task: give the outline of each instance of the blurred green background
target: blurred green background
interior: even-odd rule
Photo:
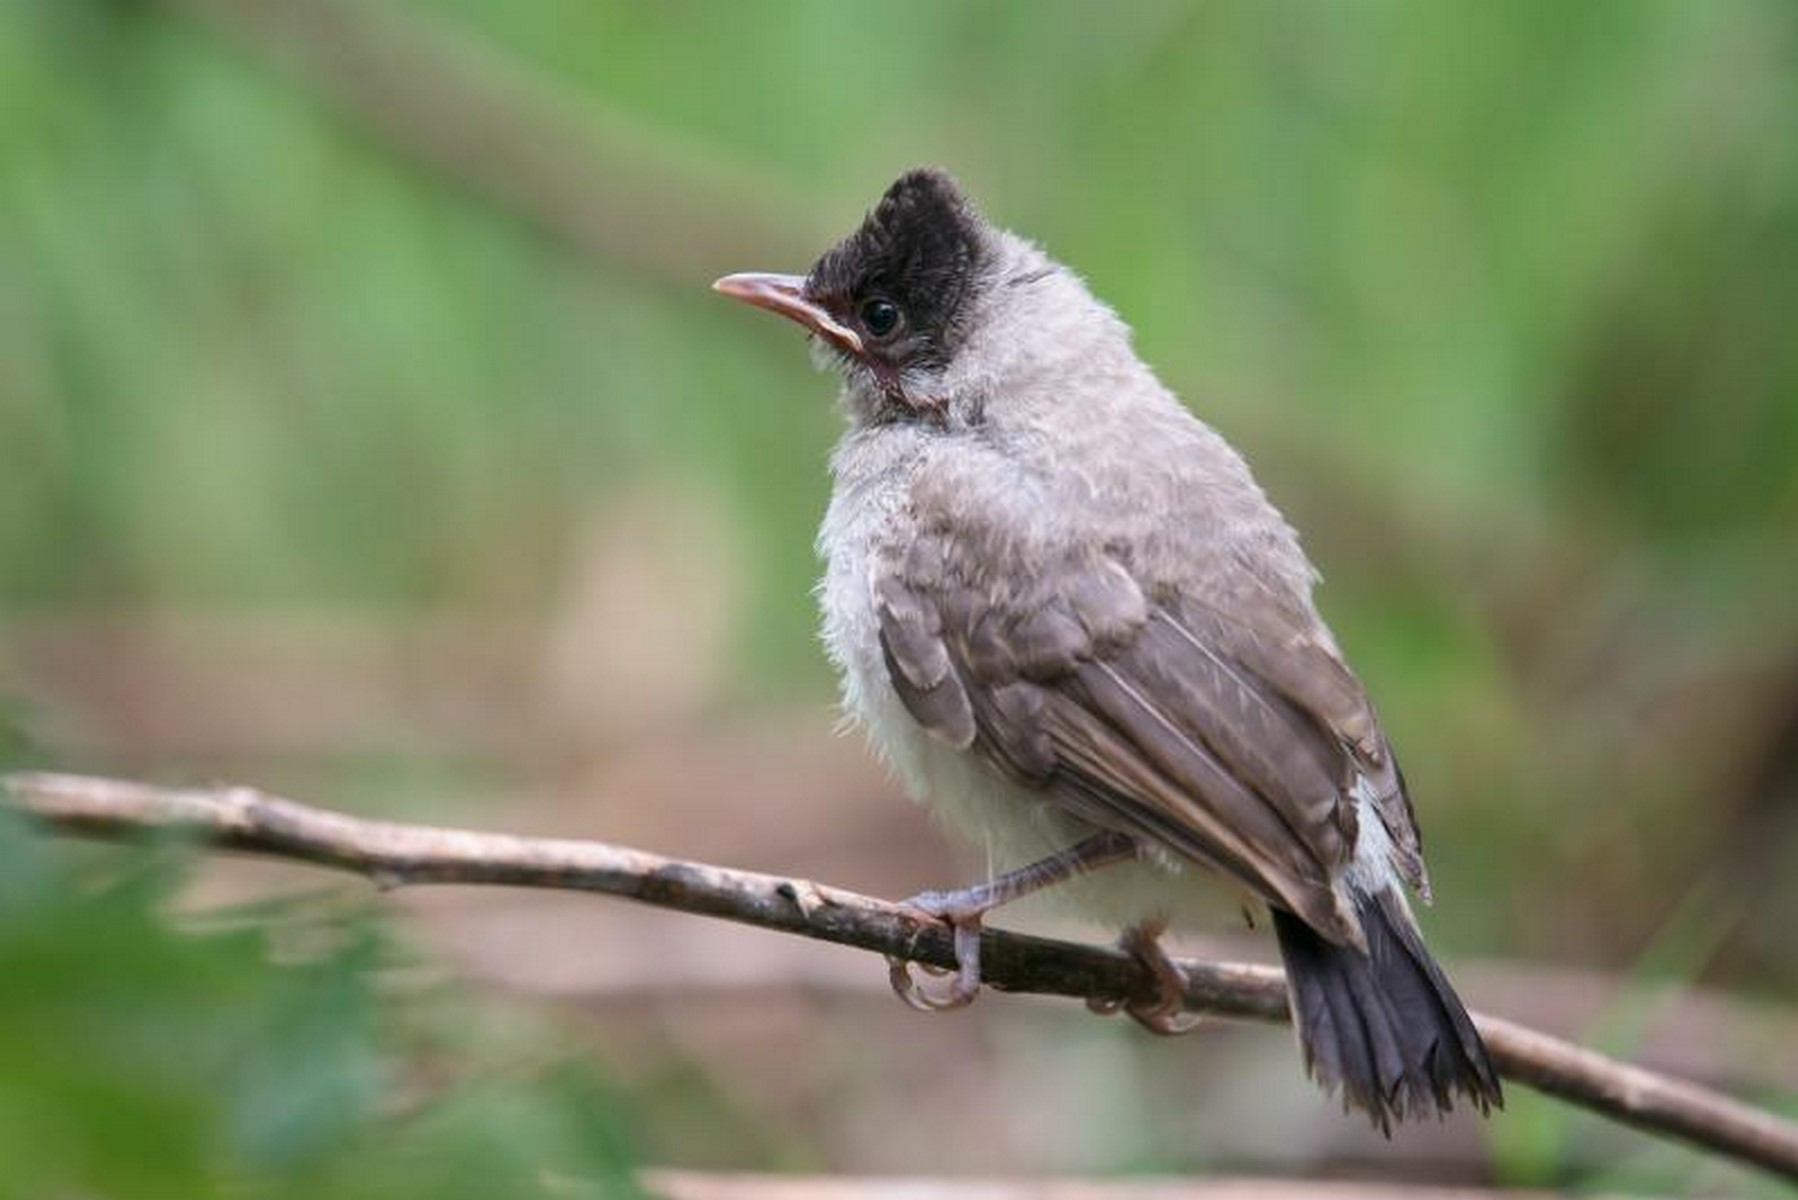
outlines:
[[[947,165],[997,221],[1046,243],[1135,327],[1142,356],[1247,454],[1328,577],[1320,600],[1406,758],[1442,899],[1427,923],[1475,999],[1798,1109],[1798,420],[1798,8],[1783,0],[1482,3],[700,3],[14,0],[0,8],[0,753],[8,762],[189,780],[227,777],[362,811],[611,838],[896,893],[950,881],[959,867],[852,744],[836,743],[808,591],[836,414],[794,331],[716,300],[707,283],[732,269],[802,269],[911,164]],[[10,828],[5,855],[38,863],[31,888],[0,880],[0,1011],[53,1011],[91,1055],[78,1072],[0,1019],[0,1121],[51,1096],[62,1135],[0,1142],[0,1195],[209,1193],[364,1195],[316,1172],[398,1134],[470,1154],[488,1113],[511,1113],[524,1151],[468,1194],[534,1194],[544,1163],[607,1191],[624,1162],[893,1171],[909,1161],[869,1132],[893,1106],[934,1104],[941,1078],[895,1078],[855,1031],[876,1021],[911,1054],[950,1039],[957,1063],[1009,1064],[989,1103],[1046,1105],[1005,1122],[944,1115],[942,1163],[966,1170],[1367,1172],[1582,1187],[1752,1190],[1746,1178],[1519,1097],[1505,1118],[1377,1143],[1343,1133],[1277,1033],[1216,1034],[1212,1048],[1150,1047],[1088,1019],[993,1000],[960,1025],[910,1023],[857,982],[879,969],[844,951],[783,986],[783,950],[728,930],[698,935],[693,971],[646,979],[638,915],[598,901],[494,925],[478,898],[395,908],[304,874],[133,867],[142,852],[55,851]],[[317,1040],[321,1096],[250,1129],[232,1089],[146,1083],[110,1046],[151,1003],[150,1041],[228,1029],[235,1055],[276,1061]],[[350,947],[290,966],[262,940],[323,921]],[[191,1139],[122,1139],[141,1120],[111,1094],[130,1076],[135,1105],[195,1122]],[[1290,1132],[1246,1138],[1230,1121],[1249,1078]],[[1120,1106],[1096,1127],[1048,1101],[1063,1075]],[[483,956],[523,930],[556,929],[535,966]],[[12,931],[43,926],[76,970],[46,970]],[[819,1064],[761,1097],[785,1061],[752,1052],[775,1042]],[[387,1195],[437,1187],[397,1165]]]

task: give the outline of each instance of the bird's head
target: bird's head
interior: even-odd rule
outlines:
[[[985,222],[948,173],[928,168],[909,171],[894,182],[856,230],[823,254],[805,276],[750,273],[725,276],[713,285],[718,292],[788,317],[809,330],[844,376],[851,415],[861,421],[924,419],[939,422],[955,419],[968,392],[989,390],[996,371],[1043,339],[1047,321],[1030,319],[1029,308],[1054,303],[1051,294],[1033,286],[1057,277],[1081,300],[1091,303],[1081,284],[1032,245]],[[1008,330],[1001,346],[990,336],[999,325]]]

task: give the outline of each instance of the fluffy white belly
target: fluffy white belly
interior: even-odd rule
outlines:
[[[889,536],[886,525],[903,511],[909,488],[906,451],[899,446],[889,461],[871,460],[850,471],[842,447],[836,459],[837,487],[817,543],[827,565],[818,589],[826,650],[841,674],[844,714],[866,733],[875,751],[892,767],[910,797],[929,805],[941,825],[983,852],[988,877],[1043,858],[1094,832],[1040,793],[1009,782],[973,755],[939,742],[914,721],[889,682],[868,580],[875,549]],[[1042,893],[1042,907],[1067,915],[1084,917],[1115,929],[1150,917],[1166,917],[1183,928],[1215,928],[1235,921],[1246,894],[1202,867],[1175,868],[1149,861],[1110,866]],[[931,886],[939,889],[967,885],[980,880],[940,880]]]
[[[845,713],[862,728],[879,756],[891,766],[910,797],[928,805],[937,821],[951,833],[983,852],[987,878],[1051,855],[1096,832],[1093,827],[1069,815],[1043,794],[1008,781],[970,752],[958,750],[934,738],[912,719],[890,683],[871,628],[871,650],[842,658]],[[1247,896],[1203,868],[1143,861],[1112,866],[1046,890],[1037,898],[1003,910],[1009,915],[1027,914],[1033,909],[1090,920],[1115,929],[1153,918],[1167,918],[1179,929],[1214,929],[1235,921]],[[959,887],[980,881],[959,879],[931,885],[937,888]]]

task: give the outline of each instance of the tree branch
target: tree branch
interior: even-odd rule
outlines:
[[[1551,1194],[1543,1191],[1493,1190],[1489,1188],[1307,1179],[1139,1176],[1101,1179],[983,1178],[915,1176],[883,1177],[746,1173],[663,1168],[644,1171],[639,1178],[650,1194],[664,1200],[1551,1200]]]
[[[421,884],[491,884],[597,892],[869,950],[943,968],[954,967],[954,954],[946,927],[892,903],[799,879],[682,861],[604,843],[486,833],[362,819],[306,806],[245,788],[177,789],[90,777],[23,772],[0,778],[14,806],[64,833],[116,839],[166,827],[187,830],[218,847],[313,863],[361,874],[383,888]],[[1798,1181],[1798,1125],[1700,1086],[1621,1062],[1501,1018],[1473,1016],[1501,1075],[1633,1127]],[[982,943],[983,978],[997,990],[1109,1000],[1154,1000],[1156,985],[1146,969],[1118,949],[1082,945],[988,929]],[[1284,978],[1278,970],[1253,965],[1184,962],[1187,1008],[1213,1015],[1272,1022],[1288,1019]]]

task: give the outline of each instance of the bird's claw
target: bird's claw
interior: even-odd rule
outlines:
[[[966,1006],[972,1002],[978,990],[977,984],[970,990],[964,990],[959,977],[943,992],[934,994],[921,986],[911,973],[909,960],[889,955],[889,980],[894,991],[900,1000],[915,1011],[930,1013],[947,1011]],[[947,974],[941,968],[934,968],[932,973]]]
[[[1184,974],[1161,946],[1159,939],[1166,927],[1161,922],[1145,922],[1128,928],[1120,939],[1120,946],[1153,974],[1156,984],[1156,998],[1149,1002],[1092,998],[1087,1003],[1090,1010],[1109,1015],[1121,1010],[1147,1030],[1160,1036],[1178,1036],[1190,1032],[1202,1023],[1202,1017],[1187,1011],[1185,1005],[1186,981]]]
[[[944,897],[937,893],[924,893],[902,903],[926,918],[946,922],[952,930],[957,964],[953,971],[930,963],[917,963],[922,972],[934,976],[953,976],[947,988],[935,994],[922,988],[912,974],[910,960],[888,955],[889,981],[896,995],[909,1007],[922,1012],[940,1012],[965,1007],[975,1001],[981,986],[980,950],[981,914],[956,910],[944,903]]]

